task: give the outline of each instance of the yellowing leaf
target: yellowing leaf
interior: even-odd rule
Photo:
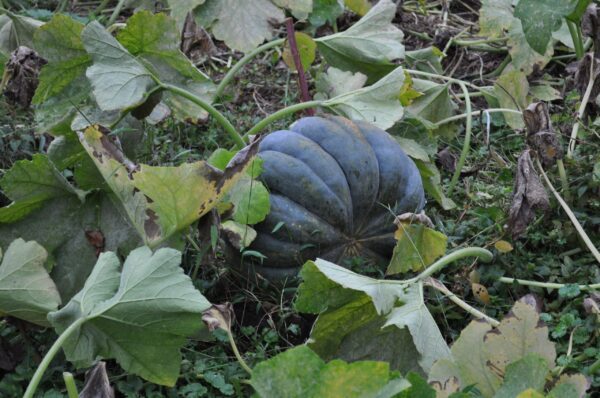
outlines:
[[[316,48],[316,42],[308,35],[301,32],[296,32],[295,35],[296,43],[301,63],[304,71],[306,71],[315,60]],[[287,40],[283,52],[282,57],[287,66],[291,69],[296,70],[296,68],[289,42]]]
[[[372,7],[371,3],[367,0],[345,0],[344,2],[346,7],[355,13],[360,16],[364,16],[371,8]]]
[[[499,252],[503,253],[507,253],[513,250],[513,246],[508,242],[503,240],[498,240],[500,241],[495,242],[494,246]]]
[[[484,304],[490,304],[490,301],[489,294],[486,287],[478,283],[472,283],[471,287],[474,297],[480,302]]]
[[[518,394],[516,398],[544,398],[544,395],[540,393],[535,390],[530,388]]]
[[[433,263],[437,258],[442,256],[446,252],[447,237],[443,234],[420,224],[412,224],[400,223],[394,237],[398,240],[393,253],[392,259],[386,271],[388,275],[393,274],[411,271],[417,271]]]

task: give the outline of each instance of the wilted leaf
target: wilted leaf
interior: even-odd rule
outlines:
[[[520,21],[515,18],[512,22],[509,31],[507,44],[509,48],[509,53],[511,56],[511,63],[514,69],[528,75],[534,72],[541,71],[550,61],[554,52],[554,46],[552,42],[549,42],[545,53],[539,53],[530,47],[525,37]]]
[[[540,320],[538,304],[532,295],[528,295],[516,302],[509,313],[505,316],[499,326],[485,335],[484,341],[486,354],[489,362],[488,366],[495,371],[504,372],[507,366],[529,354],[537,354],[545,360],[548,369],[553,369],[555,365],[556,353],[554,345],[548,338],[548,327]]]
[[[404,58],[404,48],[402,44],[403,32],[391,23],[396,13],[396,6],[391,0],[382,0],[377,3],[367,14],[345,31],[315,39],[320,52],[329,65],[345,71],[360,72],[368,76],[370,84],[381,78],[397,67],[391,61]]]
[[[220,224],[220,229],[226,236],[228,240],[233,246],[239,250],[249,247],[256,237],[257,233],[253,228],[248,225],[243,223],[239,223],[231,220],[228,220]]]
[[[192,62],[195,65],[206,62],[216,52],[216,48],[210,35],[203,27],[198,26],[194,18],[192,13],[188,13],[183,28],[181,36],[181,50]]]
[[[301,32],[295,32],[295,36],[296,44],[303,70],[306,71],[315,60],[316,50],[316,42],[308,35]],[[289,69],[296,70],[295,64],[289,42],[287,40],[282,55],[283,59]]]
[[[216,205],[218,201],[245,173],[257,151],[258,141],[240,151],[223,172],[212,167],[206,162],[185,163],[179,166],[151,166],[143,165],[139,168],[125,157],[120,149],[111,139],[104,128],[91,127],[78,133],[82,143],[110,188],[122,204],[131,222],[145,242],[156,245],[194,222]]]
[[[513,197],[509,214],[508,226],[514,238],[522,234],[534,218],[536,210],[547,210],[549,207],[549,200],[548,195],[541,182],[533,165],[530,155],[530,150],[526,150],[521,155],[518,160]]]
[[[503,253],[507,253],[512,251],[513,250],[513,246],[508,242],[504,240],[499,240],[494,243],[494,247],[500,252]]]
[[[47,61],[30,48],[22,46],[16,49],[11,55],[6,65],[2,81],[3,93],[10,103],[19,105],[23,108],[29,108],[36,89],[38,85],[38,78],[41,68]]]
[[[202,320],[206,325],[209,331],[213,331],[217,329],[221,329],[231,334],[231,327],[233,316],[233,306],[228,302],[224,304],[216,304],[205,310],[202,315]]]
[[[210,14],[214,16],[211,27],[213,34],[217,40],[224,41],[229,48],[245,52],[252,50],[264,41],[270,39],[273,35],[271,24],[281,23],[285,15],[281,10],[268,0],[248,0],[241,2],[234,0],[220,0],[215,2],[208,1],[196,8],[196,11],[202,13],[204,9],[210,9]]]
[[[447,238],[444,234],[427,227],[421,224],[415,224],[399,222],[395,237],[397,241],[392,258],[386,272],[389,275],[411,271],[418,271],[432,264],[436,259],[440,257],[446,252]]]
[[[449,351],[438,328],[423,301],[422,284],[404,286],[363,276],[326,261],[319,259],[315,262],[309,261],[302,267],[301,276],[304,281],[299,287],[297,300],[295,304],[298,311],[320,314],[311,334],[309,346],[325,358],[342,358],[346,360],[370,359],[391,361],[393,369],[399,369],[403,372],[412,370],[420,372],[427,372],[435,360],[449,356]]]
[[[419,160],[415,160],[415,164],[417,165],[423,181],[423,185],[426,192],[433,197],[444,210],[450,210],[456,207],[456,205],[450,198],[446,197],[441,188],[441,177],[439,171],[436,166],[432,163]]]
[[[49,314],[48,318],[60,334],[75,321],[83,322],[76,332],[66,339],[63,346],[67,359],[79,367],[89,366],[98,356],[106,359],[115,358],[125,371],[136,374],[154,383],[171,386],[176,383],[181,361],[180,349],[186,337],[197,333],[202,329],[201,314],[211,305],[194,287],[192,282],[179,266],[182,253],[172,249],[161,249],[153,253],[147,246],[131,251],[120,272],[120,263],[117,255],[111,252],[102,253],[83,289],[60,310]]]
[[[82,191],[74,188],[54,166],[45,155],[35,154],[31,160],[22,160],[17,162],[5,173],[0,181],[0,186],[7,197],[13,201],[9,206],[0,208],[0,223],[11,223],[23,218],[33,211],[41,207],[44,202],[54,198],[77,195],[82,202],[85,195]]]
[[[83,388],[79,394],[79,398],[114,398],[114,391],[110,384],[106,370],[106,363],[100,360],[93,368],[86,372],[85,381]]]
[[[316,81],[317,96],[321,96],[325,98],[331,98],[362,88],[367,80],[367,76],[359,72],[355,73],[344,71],[333,67],[329,67],[326,73],[319,74]]]
[[[323,106],[325,106],[337,113],[355,120],[363,120],[384,129],[391,127],[395,122],[401,119],[404,113],[403,108],[399,100],[398,95],[402,87],[404,80],[404,74],[402,67],[398,67],[373,85],[340,95],[323,102]]]
[[[548,84],[543,84],[541,85],[530,86],[529,92],[532,96],[541,101],[551,101],[563,98],[559,91]]]
[[[503,383],[494,396],[494,398],[512,398],[517,396],[523,391],[531,389],[538,392],[542,392],[546,381],[546,376],[549,370],[548,365],[544,358],[532,353],[524,356],[520,359],[509,364],[506,368],[506,372]]]
[[[56,310],[61,303],[61,299],[56,287],[44,266],[47,259],[47,253],[45,249],[34,241],[27,242],[20,238],[13,241],[8,247],[3,257],[0,247],[0,298],[0,313],[18,318],[47,327],[49,324],[46,318],[48,312]]]
[[[288,350],[268,360],[261,362],[254,368],[252,373],[251,384],[260,396],[264,398],[302,398],[343,397],[352,398],[373,397],[390,398],[410,387],[410,383],[393,375],[386,362],[362,361],[350,363],[339,360],[333,360],[327,364],[306,346],[299,346]]]
[[[547,105],[542,102],[530,104],[523,112],[523,118],[527,127],[527,142],[531,148],[533,148],[541,159],[544,166],[547,167],[554,165],[557,159],[563,159],[563,149],[555,132],[552,126]]]
[[[499,77],[494,85],[494,91],[499,104],[503,108],[513,109],[519,111],[527,107],[527,97],[529,89],[529,85],[525,74],[518,71],[511,71],[505,73]],[[509,126],[514,129],[520,129],[525,127],[521,116],[515,113],[504,112],[503,114],[506,121]]]

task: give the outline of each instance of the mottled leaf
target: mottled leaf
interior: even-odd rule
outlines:
[[[520,359],[510,364],[506,368],[506,372],[503,383],[494,396],[494,398],[511,398],[515,397],[524,391],[530,389],[539,392],[543,391],[546,380],[546,376],[549,370],[548,365],[545,359],[536,354],[529,354],[524,356]]]

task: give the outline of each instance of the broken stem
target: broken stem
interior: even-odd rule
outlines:
[[[298,74],[298,79],[302,102],[309,102],[310,98],[308,90],[308,86],[305,73],[303,67],[297,45],[294,28],[293,21],[292,17],[286,20],[286,26],[288,41],[290,49],[293,59],[296,70]],[[314,116],[314,110],[309,108],[306,111],[309,116]]]
[[[501,323],[495,319],[488,316],[482,312],[471,306],[461,299],[455,294],[448,289],[443,283],[431,277],[430,277],[423,280],[424,285],[432,287],[441,292],[453,302],[461,308],[478,319],[484,319],[493,326],[497,326]]]
[[[471,101],[468,90],[466,86],[463,81],[457,81],[462,90],[465,96],[466,118],[467,118],[466,122],[465,135],[463,146],[454,174],[450,182],[448,189],[447,196],[451,196],[456,185],[459,179],[470,148],[470,144],[472,127],[472,112]]]
[[[243,66],[250,62],[254,57],[263,52],[274,47],[282,45],[285,41],[285,39],[277,39],[260,46],[248,53],[237,62],[233,66],[226,74],[218,85],[216,89],[215,96],[215,100],[221,97],[226,87]]]
[[[594,256],[598,263],[600,263],[600,253],[598,250],[593,244],[591,240],[568,205],[559,194],[551,183],[540,162],[536,157],[536,164],[549,188],[563,209],[567,214],[580,236],[589,250]]]
[[[568,285],[568,284],[557,283],[543,282],[528,280],[519,279],[507,277],[499,277],[498,281],[509,284],[516,283],[523,286],[530,286],[551,289],[559,289]],[[595,290],[600,288],[600,283],[596,284],[584,285],[577,285],[580,290]]]
[[[591,57],[590,68],[590,75],[587,87],[581,102],[578,112],[578,117],[573,126],[569,144],[568,146],[567,155],[568,158],[572,158],[578,133],[579,125],[580,121],[583,117],[587,104],[588,104],[595,80],[594,65],[594,57]]]

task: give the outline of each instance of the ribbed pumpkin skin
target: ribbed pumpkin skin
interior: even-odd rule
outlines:
[[[393,222],[394,215],[406,212],[419,212],[424,206],[424,195],[421,178],[415,164],[403,151],[398,143],[386,132],[369,124],[335,116],[301,118],[290,129],[270,133],[260,144],[259,155],[264,161],[264,170],[260,177],[271,193],[271,212],[263,222],[255,226],[258,234],[250,249],[259,251],[268,258],[260,265],[254,265],[257,271],[274,278],[295,274],[306,260],[320,257],[342,265],[345,258],[359,256],[381,260],[390,257],[395,243],[393,235],[395,229]],[[283,224],[276,232],[272,232],[279,224]]]

